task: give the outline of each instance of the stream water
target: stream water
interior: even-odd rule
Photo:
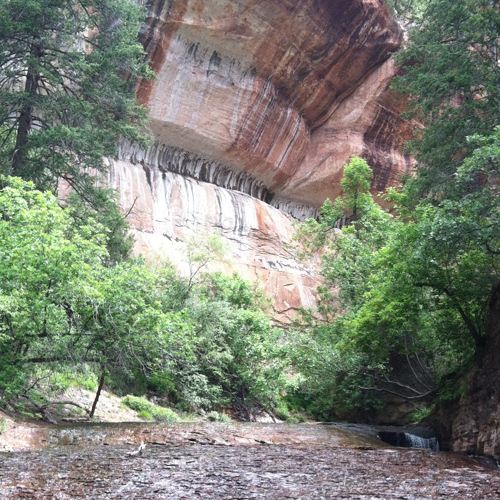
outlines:
[[[467,458],[453,454],[391,447],[377,439],[342,428],[309,424],[287,425],[255,424],[174,424],[165,426],[120,424],[116,425],[92,425],[34,429],[17,429],[18,445],[15,450],[0,452],[0,499],[34,498],[73,499],[264,499],[425,499],[430,498],[483,499],[500,499],[500,472]],[[132,455],[142,441],[145,445],[142,454]]]

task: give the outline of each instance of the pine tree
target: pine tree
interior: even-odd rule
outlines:
[[[144,126],[147,118],[147,110],[136,102],[134,88],[138,78],[149,78],[150,74],[138,36],[144,14],[136,4],[129,0],[0,0],[0,152],[0,171],[34,181],[39,188],[57,191],[60,180],[64,180],[87,201],[92,203],[96,175],[105,170],[103,156],[116,155],[118,140],[122,136],[134,141],[145,140]]]
[[[500,120],[500,73],[499,68],[500,0],[430,0],[422,15],[421,22],[410,30],[408,47],[398,57],[405,73],[395,82],[395,88],[409,97],[409,117],[418,119],[424,126],[424,130],[420,130],[409,148],[418,161],[418,191],[422,194],[432,193],[441,195],[453,187],[453,181],[456,170],[466,157],[470,156],[475,147],[467,138],[475,134],[490,135]]]

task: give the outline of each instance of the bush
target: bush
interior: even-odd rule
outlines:
[[[207,416],[207,419],[210,421],[218,421],[219,419],[219,413],[215,411],[211,411]]]
[[[145,410],[138,412],[137,415],[140,418],[147,420],[152,420],[154,419],[151,413]]]
[[[208,420],[213,422],[216,421],[226,423],[231,423],[233,422],[231,418],[223,413],[220,413],[216,411],[210,411],[212,412],[208,413],[207,418]]]
[[[165,422],[177,422],[180,420],[177,414],[168,408],[160,407],[155,405],[144,398],[128,395],[122,398],[122,404],[137,412],[139,416],[148,414],[155,420]],[[144,419],[148,417],[140,417]]]
[[[425,407],[419,408],[414,411],[410,414],[410,421],[415,424],[419,423],[430,415],[434,407],[435,406],[431,406],[429,407]]]
[[[275,414],[277,418],[284,421],[288,421],[289,418],[290,420],[291,415],[289,410],[286,405],[281,404],[277,409],[276,408]]]

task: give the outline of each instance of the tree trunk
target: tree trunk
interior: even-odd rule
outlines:
[[[24,105],[20,111],[15,148],[12,160],[11,174],[15,175],[19,175],[22,171],[26,161],[28,136],[31,130],[34,114],[34,107],[32,101]],[[38,88],[40,76],[36,68],[28,67],[24,92],[30,99],[36,95]],[[35,44],[32,47],[32,53],[38,60],[43,56],[43,50],[39,45]]]
[[[100,378],[98,387],[94,401],[89,415],[90,418],[93,418],[98,401],[104,384],[106,371],[104,364],[101,367],[101,376]]]

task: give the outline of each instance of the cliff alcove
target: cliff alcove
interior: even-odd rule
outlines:
[[[185,244],[198,233],[219,233],[228,246],[226,270],[239,271],[244,277],[261,281],[267,294],[274,297],[275,319],[287,323],[300,306],[314,307],[317,282],[314,271],[297,262],[287,247],[294,233],[292,220],[314,217],[327,197],[334,199],[339,193],[343,165],[355,154],[367,157],[374,171],[373,193],[395,184],[399,175],[410,170],[410,159],[400,151],[411,129],[399,116],[400,102],[388,88],[396,71],[391,54],[399,48],[402,38],[401,30],[382,0],[329,1],[181,0],[169,2],[155,0],[147,3],[148,17],[141,36],[158,79],[141,84],[137,95],[151,110],[154,143],[146,152],[122,143],[119,160],[112,162],[111,182],[119,191],[123,208],[135,207],[130,217],[134,229],[139,253],[168,256],[179,265],[185,266]]]

